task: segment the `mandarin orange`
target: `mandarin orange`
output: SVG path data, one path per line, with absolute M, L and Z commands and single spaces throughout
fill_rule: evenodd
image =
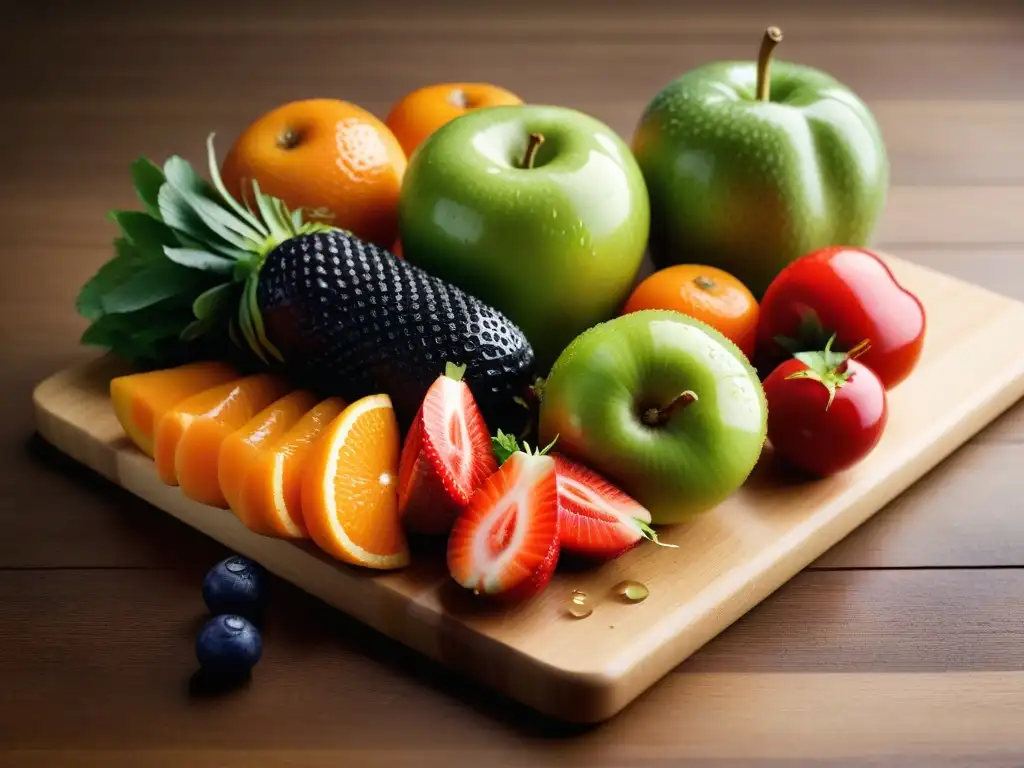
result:
M 649 309 L 674 310 L 695 318 L 711 326 L 735 343 L 749 359 L 753 352 L 759 313 L 758 303 L 748 288 L 738 279 L 729 273 L 717 268 L 695 264 L 680 264 L 657 271 L 642 281 L 635 289 L 620 314 Z
M 428 137 L 444 124 L 469 111 L 484 107 L 523 104 L 522 99 L 512 92 L 494 85 L 483 83 L 445 83 L 427 86 L 411 92 L 395 104 L 385 121 L 403 148 L 407 157 Z
M 239 200 L 253 201 L 252 180 L 257 181 L 262 192 L 281 199 L 290 209 L 305 208 L 309 218 L 317 218 L 385 248 L 390 247 L 397 237 L 397 202 L 407 159 L 399 143 L 387 126 L 371 113 L 354 104 L 336 99 L 308 99 L 289 103 L 272 110 L 249 125 L 234 143 L 224 161 L 221 174 L 228 191 Z

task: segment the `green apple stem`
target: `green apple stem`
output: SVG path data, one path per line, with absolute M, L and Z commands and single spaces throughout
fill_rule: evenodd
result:
M 686 390 L 678 395 L 666 405 L 661 407 L 652 407 L 644 411 L 642 418 L 643 423 L 652 427 L 663 425 L 677 411 L 686 407 L 699 399 L 696 393 L 690 390 Z
M 544 141 L 544 135 L 537 133 L 531 133 L 529 139 L 524 155 L 521 167 L 524 169 L 532 169 L 535 160 L 536 154 L 540 146 Z
M 764 34 L 759 53 L 757 67 L 756 96 L 758 101 L 768 101 L 770 96 L 770 69 L 772 53 L 777 45 L 782 41 L 783 37 L 781 30 L 775 26 L 769 26 Z

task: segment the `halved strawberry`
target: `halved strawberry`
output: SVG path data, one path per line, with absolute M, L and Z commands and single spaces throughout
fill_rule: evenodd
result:
M 591 558 L 612 559 L 631 549 L 645 538 L 657 539 L 650 526 L 651 516 L 648 510 L 596 472 L 561 455 L 554 454 L 558 479 L 560 521 L 559 525 L 561 546 L 565 551 Z
M 487 427 L 468 386 L 461 378 L 466 368 L 448 363 L 444 374 L 431 385 L 410 428 L 401 456 L 399 471 L 399 509 L 407 528 L 425 534 L 441 534 L 449 531 L 455 518 L 467 505 L 472 494 L 497 467 Z
M 508 601 L 522 600 L 541 592 L 551 579 L 559 555 L 559 522 L 557 477 L 555 460 L 547 455 L 516 451 L 504 463 L 499 470 L 490 476 L 473 495 L 467 508 L 456 520 L 449 538 L 447 553 L 448 568 L 454 580 L 467 589 Z

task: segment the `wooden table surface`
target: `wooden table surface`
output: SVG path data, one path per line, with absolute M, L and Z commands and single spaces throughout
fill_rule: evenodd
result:
M 52 2 L 36 0 L 4 18 L 0 62 L 0 338 L 3 343 L 0 482 L 0 766 L 191 766 L 262 765 L 717 766 L 890 764 L 1024 766 L 1024 405 L 1015 407 L 878 515 L 603 727 L 582 729 L 553 724 L 441 669 L 277 581 L 262 661 L 249 688 L 219 699 L 189 696 L 194 634 L 204 616 L 199 587 L 205 570 L 226 553 L 209 540 L 71 464 L 33 437 L 29 392 L 46 375 L 94 355 L 76 344 L 84 322 L 72 311 L 76 289 L 110 253 L 109 208 L 135 207 L 127 164 L 141 153 L 160 161 L 173 152 L 201 162 L 206 132 L 217 130 L 223 149 L 250 119 L 295 97 L 332 96 L 352 100 L 383 116 L 394 99 L 422 84 L 466 79 L 498 82 L 533 102 L 560 103 L 591 112 L 628 138 L 645 103 L 670 77 L 711 58 L 753 57 L 765 24 L 780 24 L 787 35 L 779 56 L 823 67 L 853 87 L 876 111 L 891 153 L 893 187 L 877 243 L 889 251 L 1024 300 L 1024 15 L 1018 3 L 886 3 L 882 9 L 850 3 L 745 2 L 481 2 L 213 3 Z

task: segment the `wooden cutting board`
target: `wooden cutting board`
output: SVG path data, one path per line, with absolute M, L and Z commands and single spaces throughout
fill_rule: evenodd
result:
M 496 609 L 485 606 L 449 580 L 440 552 L 421 553 L 404 572 L 376 574 L 335 562 L 312 547 L 261 537 L 246 530 L 230 512 L 197 504 L 159 481 L 152 462 L 126 440 L 108 401 L 108 381 L 126 370 L 110 357 L 59 373 L 39 385 L 34 398 L 39 432 L 61 450 L 135 494 L 323 600 L 433 659 L 556 718 L 593 723 L 610 717 L 923 475 L 1024 394 L 1024 304 L 910 263 L 890 259 L 896 277 L 920 297 L 929 315 L 924 355 L 915 373 L 890 395 L 890 421 L 881 443 L 865 461 L 845 474 L 821 481 L 795 481 L 774 467 L 769 450 L 745 486 L 726 503 L 700 519 L 660 531 L 662 540 L 679 545 L 677 550 L 646 544 L 601 568 L 560 572 L 542 595 L 520 608 Z M 638 580 L 650 589 L 644 602 L 624 603 L 610 591 L 622 579 Z M 580 620 L 567 614 L 573 589 L 588 593 L 595 610 Z

